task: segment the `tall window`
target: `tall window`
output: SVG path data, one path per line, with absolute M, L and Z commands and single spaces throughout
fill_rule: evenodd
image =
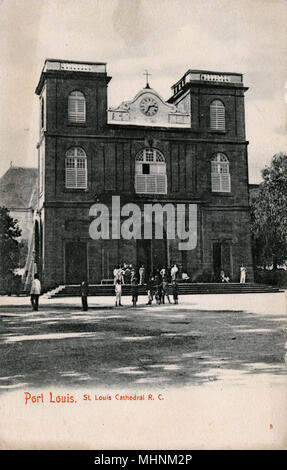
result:
M 66 154 L 65 163 L 65 184 L 66 188 L 71 189 L 87 189 L 87 159 L 86 154 L 82 148 L 78 147 L 75 147 L 68 150 Z
M 217 153 L 213 158 L 211 162 L 211 180 L 212 192 L 230 192 L 231 190 L 230 176 L 229 167 L 229 161 L 226 155 L 222 153 Z
M 165 159 L 162 153 L 156 149 L 152 148 L 146 148 L 139 152 L 136 157 L 135 170 L 135 189 L 136 193 L 157 194 L 167 194 L 167 185 L 166 166 Z
M 223 103 L 219 100 L 215 100 L 211 103 L 210 108 L 210 128 L 213 130 L 220 130 L 224 131 L 225 129 L 225 107 Z
M 41 130 L 44 129 L 45 125 L 45 106 L 44 97 L 42 97 L 41 100 L 41 113 L 40 124 Z
M 84 96 L 82 92 L 78 91 L 74 91 L 69 95 L 68 100 L 68 120 L 71 122 L 78 123 L 82 123 L 86 121 L 86 101 Z

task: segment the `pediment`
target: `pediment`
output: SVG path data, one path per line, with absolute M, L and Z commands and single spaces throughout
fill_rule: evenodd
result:
M 123 101 L 117 108 L 109 108 L 108 113 L 108 122 L 114 124 L 126 124 L 135 125 L 154 126 L 177 127 L 189 127 L 190 123 L 190 113 L 180 111 L 176 105 L 170 104 L 164 101 L 162 97 L 153 89 L 148 87 L 139 91 L 133 99 L 128 101 Z

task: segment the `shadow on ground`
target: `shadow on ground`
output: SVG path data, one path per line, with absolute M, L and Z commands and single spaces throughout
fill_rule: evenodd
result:
M 83 312 L 72 306 L 53 305 L 33 314 L 28 307 L 0 307 L 0 348 L 2 363 L 0 382 L 0 391 L 17 388 L 57 386 L 89 387 L 94 386 L 125 386 L 137 388 L 147 385 L 161 387 L 195 385 L 217 381 L 227 381 L 234 384 L 244 383 L 251 375 L 268 374 L 272 379 L 286 374 L 285 353 L 284 346 L 287 340 L 285 318 L 278 315 L 255 315 L 247 311 L 215 310 L 199 310 L 192 307 L 162 305 L 150 308 L 145 306 L 116 308 L 102 307 Z

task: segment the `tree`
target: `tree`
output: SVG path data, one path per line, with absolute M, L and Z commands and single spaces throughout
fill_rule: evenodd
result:
M 21 236 L 21 230 L 18 225 L 18 221 L 10 216 L 9 211 L 6 207 L 0 207 L 0 287 L 6 289 L 13 280 L 13 272 L 16 267 L 18 267 L 19 261 L 19 247 L 20 245 L 17 239 Z
M 287 154 L 281 152 L 273 156 L 270 166 L 264 168 L 262 171 L 263 182 L 259 185 L 259 189 L 256 195 L 251 198 L 251 228 L 253 237 L 254 255 L 254 259 L 256 266 L 266 267 L 271 265 L 274 270 L 287 261 Z

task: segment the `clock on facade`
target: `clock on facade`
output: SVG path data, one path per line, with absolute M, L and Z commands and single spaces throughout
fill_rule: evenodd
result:
M 140 103 L 140 109 L 143 114 L 147 116 L 154 116 L 158 111 L 158 104 L 155 99 L 154 99 L 151 97 L 146 97 L 142 99 Z

